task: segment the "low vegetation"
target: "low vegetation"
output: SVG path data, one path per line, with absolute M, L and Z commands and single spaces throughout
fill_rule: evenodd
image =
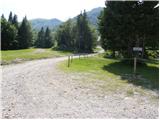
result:
M 137 68 L 137 73 L 136 77 L 133 73 L 133 66 L 125 63 L 120 60 L 116 59 L 107 59 L 100 56 L 98 56 L 89 58 L 74 59 L 70 67 L 68 69 L 67 65 L 67 61 L 65 61 L 59 65 L 61 69 L 65 71 L 65 72 L 82 74 L 87 73 L 89 74 L 88 78 L 85 79 L 90 79 L 90 77 L 91 77 L 98 80 L 105 80 L 107 84 L 106 87 L 111 90 L 119 89 L 124 88 L 122 89 L 126 88 L 124 87 L 126 83 L 130 83 L 132 85 L 137 86 L 141 86 L 142 88 L 149 89 L 157 89 L 157 91 L 159 87 L 158 62 L 152 62 L 148 61 L 144 63 L 146 64 L 139 65 Z M 132 91 L 128 91 L 129 94 L 133 92 Z
M 70 54 L 71 54 L 71 52 L 65 51 L 58 51 L 50 49 L 42 49 L 30 48 L 30 49 L 14 50 L 1 51 L 2 57 L 2 62 L 1 64 L 5 65 L 3 64 L 17 63 L 29 60 L 40 59 L 44 58 L 57 57 L 64 56 Z

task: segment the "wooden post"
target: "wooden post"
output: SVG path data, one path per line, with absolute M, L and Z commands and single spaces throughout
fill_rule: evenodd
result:
M 136 57 L 134 57 L 134 74 L 136 74 L 136 67 L 137 61 Z
M 68 67 L 70 67 L 70 56 L 68 56 Z
M 71 64 L 73 60 L 73 55 L 71 55 Z
M 80 53 L 79 55 L 79 60 L 80 58 Z

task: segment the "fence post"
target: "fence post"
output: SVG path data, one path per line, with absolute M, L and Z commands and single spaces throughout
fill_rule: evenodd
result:
M 70 67 L 70 56 L 68 56 L 68 67 Z
M 80 53 L 79 55 L 79 60 L 80 58 Z
M 71 64 L 73 60 L 73 55 L 71 55 Z

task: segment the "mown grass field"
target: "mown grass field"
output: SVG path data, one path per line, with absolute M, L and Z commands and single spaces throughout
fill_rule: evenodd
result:
M 136 86 L 140 86 L 147 89 L 157 89 L 158 91 L 159 85 L 159 68 L 158 61 L 153 63 L 154 62 L 149 62 L 149 61 L 142 65 L 140 65 L 137 67 L 137 71 L 138 75 L 136 77 L 133 73 L 133 66 L 128 64 L 126 64 L 120 60 L 116 59 L 108 59 L 104 58 L 101 56 L 95 56 L 97 57 L 84 58 L 78 59 L 74 59 L 70 67 L 68 69 L 67 65 L 67 61 L 62 62 L 59 66 L 63 71 L 70 73 L 88 73 L 91 75 L 87 77 L 89 78 L 91 76 L 96 79 L 101 80 L 106 80 L 107 82 L 106 88 L 107 87 L 111 89 L 120 88 L 124 87 L 125 84 L 131 83 L 131 84 Z
M 40 59 L 44 58 L 57 57 L 64 56 L 70 54 L 71 54 L 71 52 L 63 51 L 58 51 L 50 49 L 45 49 L 29 48 L 31 49 L 15 50 L 11 50 L 1 51 L 1 57 L 2 63 L 0 64 L 4 64 L 17 63 L 29 60 Z

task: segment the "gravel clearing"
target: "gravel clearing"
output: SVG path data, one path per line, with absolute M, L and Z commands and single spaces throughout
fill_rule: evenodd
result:
M 158 100 L 152 101 L 147 97 L 141 96 L 136 95 L 132 97 L 127 97 L 123 94 L 113 93 L 107 93 L 97 87 L 105 81 L 98 81 L 90 83 L 84 83 L 85 75 L 82 75 L 65 73 L 59 70 L 55 64 L 68 58 L 62 57 L 60 58 L 54 58 L 39 60 L 35 60 L 19 64 L 11 65 L 7 65 L 2 67 L 2 103 L 2 118 L 64 118 L 158 118 Z M 159 95 L 153 92 L 154 94 Z

